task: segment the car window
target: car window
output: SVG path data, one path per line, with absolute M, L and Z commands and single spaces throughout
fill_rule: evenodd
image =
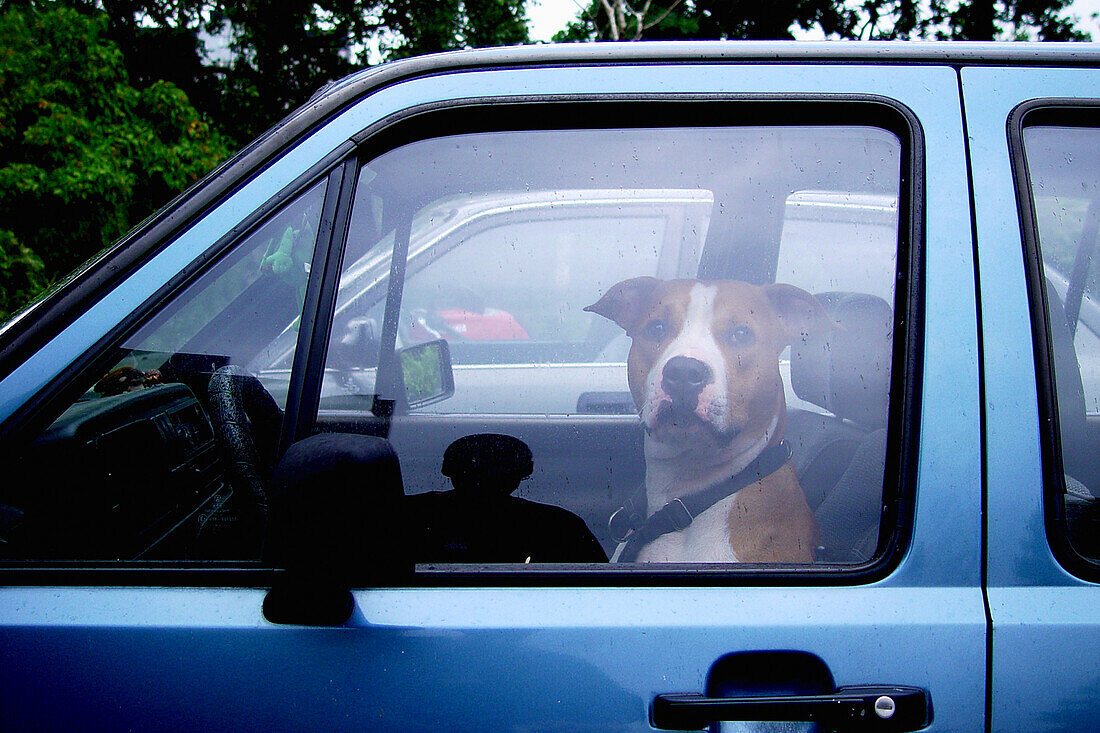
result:
M 1100 501 L 1100 475 L 1095 458 L 1100 447 L 1100 269 L 1095 261 L 1100 216 L 1100 128 L 1036 125 L 1023 128 L 1028 181 L 1042 267 L 1049 344 L 1053 359 L 1051 367 L 1058 418 L 1061 472 L 1058 500 L 1067 523 L 1070 545 L 1085 557 L 1100 561 Z
M 150 560 L 246 559 L 259 557 L 266 516 L 268 486 L 284 410 L 289 369 L 271 369 L 271 345 L 297 333 L 326 189 L 320 182 L 269 217 L 113 348 L 102 366 L 86 377 L 80 393 L 31 444 L 19 466 L 19 475 L 0 489 L 4 517 L 0 555 L 21 560 Z
M 410 142 L 363 161 L 343 263 L 318 415 L 319 429 L 377 432 L 381 402 L 397 406 L 383 429 L 398 451 L 412 525 L 409 551 L 424 571 L 464 564 L 764 562 L 798 565 L 865 563 L 877 553 L 885 471 L 899 245 L 905 143 L 896 132 L 868 124 L 526 130 L 458 134 Z M 387 335 L 398 351 L 443 342 L 454 386 L 430 400 L 404 397 L 387 371 Z M 752 491 L 783 506 L 782 520 L 764 520 L 767 543 L 748 539 L 761 525 L 714 518 L 763 512 Z M 647 518 L 669 502 L 664 518 L 693 528 L 657 534 Z M 751 474 L 764 482 L 745 492 L 730 487 Z
M 798 191 L 788 197 L 785 204 L 776 280 L 797 285 L 811 292 L 846 291 L 871 293 L 889 302 L 894 297 L 890 275 L 895 269 L 899 203 L 895 195 L 824 191 Z M 838 261 L 847 263 L 847 267 L 837 267 Z M 828 241 L 827 249 L 821 245 Z
M 539 361 L 564 364 L 581 358 L 590 324 L 582 309 L 596 293 L 635 272 L 651 269 L 665 252 L 670 274 L 680 265 L 687 271 L 696 267 L 713 201 L 708 191 L 623 191 L 558 191 L 534 196 L 527 202 L 514 194 L 505 199 L 507 208 L 491 210 L 488 200 L 463 202 L 484 209 L 466 221 L 457 222 L 446 238 L 411 254 L 402 307 L 410 341 L 447 337 L 455 363 L 528 363 L 537 359 L 510 342 L 543 343 Z M 514 272 L 515 262 L 540 279 L 541 288 L 531 289 L 531 280 Z M 685 242 L 685 234 L 690 236 L 683 258 L 674 257 Z M 495 348 L 478 349 L 476 342 L 495 342 Z M 460 214 L 449 211 L 444 215 L 457 218 Z M 436 205 L 448 210 L 447 201 Z

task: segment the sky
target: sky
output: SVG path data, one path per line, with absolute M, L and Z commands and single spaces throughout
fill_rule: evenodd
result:
M 1094 40 L 1100 41 L 1100 21 L 1097 17 L 1100 12 L 1100 0 L 1076 0 L 1070 8 L 1070 14 L 1078 16 L 1082 21 L 1078 26 L 1091 33 Z
M 549 41 L 552 35 L 561 29 L 578 14 L 579 10 L 588 3 L 582 3 L 577 0 L 528 0 L 528 16 L 531 23 L 531 39 L 537 41 Z M 1095 16 L 1100 12 L 1100 0 L 1075 0 L 1070 9 L 1070 14 L 1077 16 L 1080 20 L 1078 27 L 1090 32 L 1095 40 L 1100 41 L 1100 23 Z
M 565 27 L 565 25 L 577 16 L 583 6 L 575 0 L 529 0 L 527 8 L 532 40 L 537 41 L 549 41 L 552 35 Z

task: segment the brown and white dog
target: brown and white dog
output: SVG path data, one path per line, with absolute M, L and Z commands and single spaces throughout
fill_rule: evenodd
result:
M 743 471 L 767 449 L 781 445 L 786 412 L 783 384 L 777 358 L 785 346 L 811 329 L 830 324 L 824 309 L 812 295 L 791 285 L 777 284 L 762 287 L 736 281 L 661 280 L 641 276 L 618 283 L 587 309 L 620 325 L 632 339 L 628 360 L 628 384 L 646 431 L 645 441 L 647 517 L 679 498 L 699 493 Z M 711 505 L 680 530 L 663 534 L 642 547 L 635 558 L 640 562 L 749 562 L 812 563 L 817 529 L 786 453 L 776 469 Z

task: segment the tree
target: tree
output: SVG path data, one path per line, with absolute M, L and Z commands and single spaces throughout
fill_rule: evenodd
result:
M 429 53 L 465 48 L 520 44 L 529 41 L 526 25 L 524 0 L 389 0 L 380 4 L 381 22 L 380 33 L 383 38 L 382 50 L 387 60 Z
M 245 144 L 304 102 L 322 86 L 349 73 L 357 67 L 349 50 L 364 40 L 376 24 L 363 11 L 360 0 L 329 0 L 323 3 L 304 0 L 285 0 L 279 3 L 254 3 L 247 0 L 224 0 L 210 5 L 211 28 L 218 27 L 230 37 L 231 58 L 220 66 L 222 93 L 220 108 L 213 113 L 220 126 L 240 145 Z
M 633 40 L 640 40 L 646 32 L 665 21 L 683 0 L 676 0 L 669 5 L 653 7 L 652 0 L 648 0 L 637 8 L 633 7 L 625 0 L 598 0 L 592 6 L 606 22 L 604 28 L 607 39 L 612 41 Z M 698 29 L 696 24 L 691 28 Z
M 229 153 L 225 140 L 202 121 L 182 91 L 169 82 L 158 81 L 138 90 L 130 84 L 119 47 L 105 39 L 106 18 L 81 14 L 72 9 L 49 4 L 43 8 L 8 9 L 0 13 L 0 267 L 0 317 L 11 312 L 19 302 L 45 282 L 54 280 L 125 233 L 128 229 L 208 171 Z
M 851 37 L 857 20 L 856 11 L 835 0 L 775 0 L 769 3 L 749 2 L 745 0 L 649 0 L 643 4 L 632 5 L 626 0 L 595 0 L 580 16 L 554 39 L 561 41 L 592 40 L 665 40 L 792 39 L 796 29 L 810 30 L 815 28 L 827 35 Z
M 910 0 L 865 0 L 861 7 L 861 19 L 855 37 L 874 39 L 924 39 L 989 41 L 1002 40 L 1078 41 L 1090 40 L 1089 34 L 1076 28 L 1073 20 L 1067 15 L 1073 0 L 931 0 L 927 3 Z
M 873 39 L 1040 40 L 1088 40 L 1088 34 L 1079 31 L 1066 14 L 1072 0 L 864 0 L 860 2 L 837 0 L 777 0 L 765 4 L 743 0 L 644 0 L 593 0 L 574 22 L 554 38 L 561 41 L 600 40 L 719 39 L 791 39 L 799 31 L 815 31 L 828 37 Z
M 185 91 L 197 109 L 237 146 L 241 147 L 312 96 L 319 88 L 365 65 L 368 47 L 378 48 L 385 60 L 460 48 L 526 43 L 525 0 L 287 0 L 277 3 L 257 3 L 246 0 L 63 0 L 83 13 L 107 16 L 106 34 L 122 51 L 131 80 L 142 85 L 166 79 Z M 214 60 L 206 59 L 204 40 L 213 36 L 227 39 L 230 53 Z M 23 5 L 42 5 L 46 0 L 22 0 Z
M 31 301 L 47 285 L 43 275 L 44 265 L 40 258 L 19 242 L 11 231 L 0 229 L 0 322 Z
M 209 5 L 209 16 L 225 20 L 233 40 L 234 59 L 226 70 L 224 110 L 218 117 L 242 144 L 308 99 L 318 88 L 363 66 L 366 47 L 376 42 L 385 60 L 462 48 L 527 42 L 524 0 L 291 0 L 271 5 L 239 0 L 216 0 Z

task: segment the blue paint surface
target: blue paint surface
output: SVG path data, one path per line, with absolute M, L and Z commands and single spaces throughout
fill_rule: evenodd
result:
M 370 123 L 411 105 L 463 97 L 528 94 L 705 92 L 874 94 L 896 99 L 915 113 L 925 137 L 925 313 L 913 538 L 898 569 L 878 583 L 853 587 L 449 588 L 357 592 L 358 611 L 343 629 L 273 627 L 260 616 L 261 590 L 185 589 L 0 588 L 0 708 L 12 729 L 82 729 L 429 730 L 648 730 L 648 706 L 656 693 L 703 691 L 711 665 L 728 653 L 745 650 L 800 650 L 825 661 L 838 685 L 897 684 L 926 687 L 933 697 L 936 729 L 981 730 L 985 712 L 985 618 L 981 588 L 981 468 L 975 280 L 963 132 L 956 73 L 950 68 L 793 65 L 682 65 L 640 67 L 538 68 L 459 73 L 412 80 L 381 89 L 324 126 L 217 207 L 0 384 L 0 418 L 8 415 L 100 338 L 111 326 L 287 183 Z M 1016 457 L 1020 477 L 1032 470 L 1026 450 Z

